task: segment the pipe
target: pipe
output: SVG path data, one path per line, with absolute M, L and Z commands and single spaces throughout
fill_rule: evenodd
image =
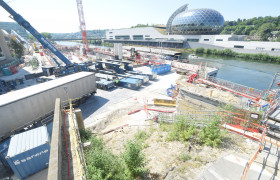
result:
M 147 110 L 161 112 L 169 113 L 173 113 L 176 111 L 168 111 L 153 109 L 147 109 Z M 129 115 L 133 114 L 142 110 L 145 110 L 143 109 L 138 109 L 140 110 L 136 110 L 129 113 L 127 114 Z

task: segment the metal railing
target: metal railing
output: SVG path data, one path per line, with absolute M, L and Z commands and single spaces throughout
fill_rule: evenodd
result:
M 262 94 L 262 91 L 260 90 L 249 87 L 235 83 L 231 82 L 221 79 L 209 76 L 205 79 L 211 82 L 219 85 L 233 90 L 239 93 L 245 94 L 256 98 L 260 98 Z
M 184 119 L 185 122 L 189 124 L 193 124 L 199 126 L 205 126 L 209 124 L 214 120 L 217 115 L 217 112 L 219 111 L 180 111 L 176 113 L 160 113 L 159 116 L 159 122 L 168 123 L 173 123 L 177 121 L 177 120 Z
M 260 153 L 264 146 L 266 134 L 267 128 L 267 123 L 260 139 L 260 144 L 257 150 L 253 155 L 250 160 L 246 163 L 246 165 L 242 174 L 241 180 L 245 180 L 248 172 L 252 164 L 257 157 L 259 153 Z

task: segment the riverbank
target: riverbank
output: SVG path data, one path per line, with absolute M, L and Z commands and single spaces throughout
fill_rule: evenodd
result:
M 215 49 L 210 49 L 198 48 L 192 51 L 196 53 L 202 55 L 202 54 L 211 55 L 215 55 L 221 57 L 230 57 L 239 58 L 243 60 L 255 61 L 258 62 L 275 63 L 279 64 L 280 62 L 280 57 L 268 55 L 269 54 L 263 54 L 261 53 L 257 54 L 239 53 L 235 52 L 230 49 L 219 50 Z

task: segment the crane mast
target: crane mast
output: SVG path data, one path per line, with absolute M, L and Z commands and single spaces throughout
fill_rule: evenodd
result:
M 20 15 L 15 12 L 11 7 L 2 0 L 0 0 L 0 6 L 2 6 L 5 10 L 11 14 L 13 18 L 17 23 L 23 27 L 35 37 L 45 48 L 47 48 L 59 58 L 65 63 L 67 67 L 73 64 L 59 51 L 45 38 L 26 20 Z
M 83 9 L 82 0 L 76 0 L 77 4 L 77 6 L 79 17 L 80 27 L 82 34 L 83 43 L 83 47 L 85 50 L 85 55 L 88 51 L 89 52 L 88 42 L 87 38 L 86 27 L 84 15 Z

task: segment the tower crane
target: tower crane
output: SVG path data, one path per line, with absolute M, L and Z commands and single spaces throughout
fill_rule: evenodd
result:
M 85 56 L 89 51 L 88 42 L 86 30 L 86 26 L 85 21 L 83 9 L 82 0 L 76 0 L 77 4 L 78 13 L 79 15 L 80 29 L 82 33 L 83 45 L 83 52 Z

